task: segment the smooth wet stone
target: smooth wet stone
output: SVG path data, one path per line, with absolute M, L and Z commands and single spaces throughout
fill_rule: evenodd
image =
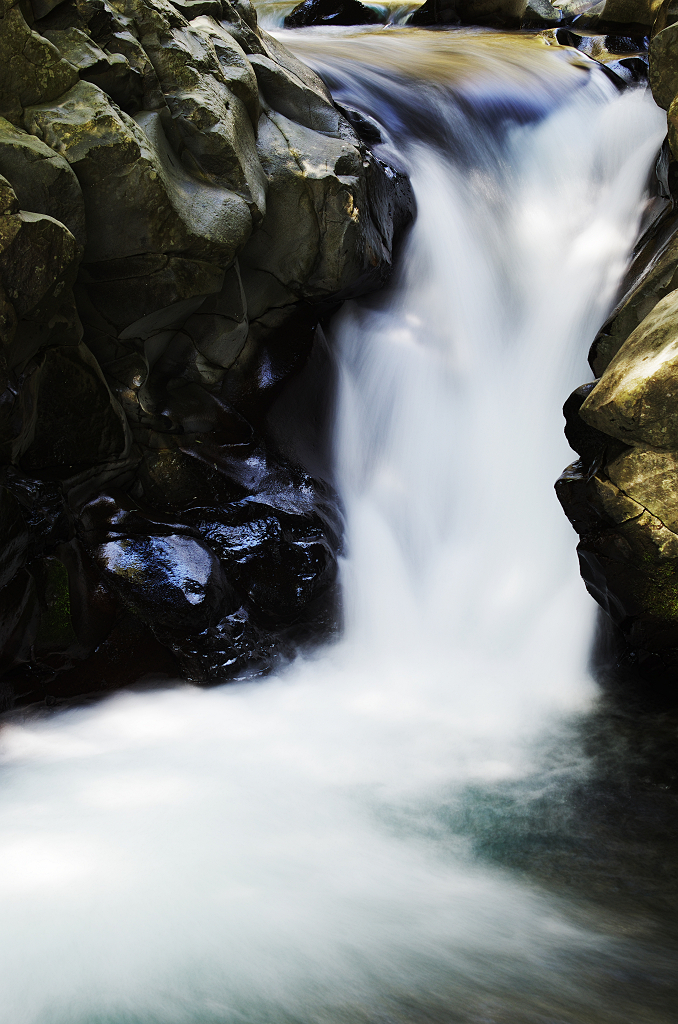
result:
M 335 581 L 336 561 L 321 521 L 317 515 L 293 516 L 256 502 L 248 502 L 232 508 L 226 522 L 198 520 L 201 533 L 219 556 L 229 576 L 259 610 L 277 619 L 293 620 L 323 591 Z
M 45 29 L 45 37 L 58 49 L 62 56 L 78 69 L 80 78 L 90 82 L 103 90 L 128 113 L 134 113 L 144 105 L 144 77 L 140 68 L 132 66 L 124 52 L 108 52 L 100 48 L 87 33 L 75 26 L 63 29 Z
M 266 182 L 256 154 L 254 130 L 248 109 L 244 102 L 228 85 L 228 77 L 216 52 L 210 32 L 201 32 L 202 21 L 196 29 L 182 21 L 168 3 L 167 9 L 142 0 L 136 0 L 135 18 L 140 40 L 153 65 L 171 115 L 173 131 L 176 135 L 175 145 L 184 163 L 194 166 L 217 183 L 238 193 L 250 204 L 256 223 L 264 216 Z
M 334 104 L 328 101 L 320 90 L 311 88 L 295 75 L 269 58 L 261 55 L 252 55 L 251 61 L 261 93 L 271 109 L 315 131 L 338 138 L 342 137 L 342 116 Z
M 261 120 L 258 145 L 261 161 L 269 181 L 267 227 L 253 234 L 240 259 L 250 315 L 256 317 L 268 306 L 281 306 L 303 297 L 310 298 L 340 292 L 357 283 L 372 267 L 385 266 L 390 256 L 382 237 L 368 216 L 362 156 L 356 145 L 344 140 L 331 138 L 303 126 L 271 110 Z
M 258 86 L 252 63 L 243 49 L 233 36 L 221 24 L 217 24 L 212 17 L 198 17 L 191 24 L 192 30 L 202 36 L 213 48 L 220 66 L 221 76 L 231 92 L 243 102 L 256 133 L 260 113 Z
M 356 0 L 303 0 L 286 16 L 284 24 L 286 28 L 294 28 L 307 27 L 315 25 L 356 25 L 377 24 L 383 20 L 378 13 Z
M 600 380 L 581 406 L 580 415 L 588 424 L 628 444 L 667 450 L 678 450 L 678 289 L 663 298 L 629 337 L 607 367 Z
M 159 625 L 189 631 L 215 624 L 226 612 L 234 610 L 237 605 L 225 581 L 217 558 L 204 544 L 190 537 L 174 534 L 163 537 L 154 536 L 123 538 L 102 544 L 94 552 L 95 559 L 105 578 L 120 596 L 123 602 L 151 624 L 157 621 Z
M 661 0 L 603 0 L 597 3 L 593 0 L 554 0 L 554 4 L 568 20 L 576 18 L 576 27 L 594 28 L 599 24 L 603 25 L 626 26 L 651 29 L 661 5 Z

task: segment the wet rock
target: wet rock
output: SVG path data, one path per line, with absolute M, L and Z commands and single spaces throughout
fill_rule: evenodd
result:
M 267 671 L 302 645 L 332 634 L 337 626 L 336 566 L 341 533 L 336 499 L 325 481 L 304 472 L 300 447 L 284 458 L 267 413 L 302 376 L 321 319 L 346 297 L 380 286 L 388 276 L 397 239 L 414 212 L 407 179 L 374 158 L 317 75 L 262 30 L 248 1 L 167 0 L 34 0 L 30 26 L 19 7 L 2 7 L 0 85 L 0 292 L 0 514 L 4 543 L 0 592 L 2 701 L 69 701 L 93 688 L 90 664 L 103 689 L 134 681 L 137 670 L 207 682 Z M 304 384 L 297 384 L 292 405 L 305 404 Z
M 316 25 L 340 25 L 345 26 L 356 25 L 377 24 L 383 20 L 377 12 L 356 0 L 303 0 L 286 17 L 284 23 L 286 28 L 295 28 L 308 27 Z
M 223 577 L 219 561 L 205 545 L 193 538 L 176 534 L 163 537 L 152 536 L 124 538 L 108 541 L 94 550 L 94 557 L 106 580 L 127 607 L 132 609 L 151 625 L 156 622 L 165 628 L 178 628 L 183 631 L 216 624 L 225 612 L 235 610 L 233 596 Z
M 269 180 L 268 211 L 265 229 L 254 233 L 241 255 L 240 263 L 250 316 L 255 319 L 268 307 L 283 306 L 301 298 L 314 299 L 333 294 L 357 294 L 379 284 L 378 277 L 388 271 L 391 255 L 383 233 L 371 218 L 363 166 L 363 157 L 358 141 L 330 138 L 301 125 L 270 109 L 261 117 L 258 145 L 262 164 Z M 380 165 L 375 168 L 375 177 L 384 179 L 396 190 L 396 178 L 386 178 L 386 170 Z
M 75 26 L 61 29 L 45 29 L 44 35 L 57 49 L 61 55 L 78 69 L 80 78 L 90 82 L 103 90 L 120 106 L 129 113 L 136 112 L 144 103 L 144 83 L 142 71 L 131 65 L 124 53 L 103 51 L 87 33 Z
M 57 308 L 64 293 L 73 284 L 81 252 L 74 237 L 65 226 L 50 216 L 20 210 L 16 210 L 0 218 L 0 283 L 7 301 L 11 303 L 17 317 L 30 315 L 46 317 Z
M 678 450 L 678 291 L 673 291 L 660 301 L 627 340 L 609 364 L 601 378 L 581 406 L 580 415 L 590 425 L 627 443 L 667 450 Z
M 341 138 L 342 116 L 339 111 L 319 89 L 310 87 L 295 75 L 269 58 L 262 55 L 252 55 L 250 59 L 255 72 L 260 91 L 270 108 L 306 127 L 323 134 Z
M 201 534 L 218 554 L 230 577 L 265 616 L 291 622 L 324 590 L 335 582 L 336 562 L 324 525 L 318 515 L 293 516 L 258 502 L 244 502 L 230 508 L 216 523 L 206 518 L 198 521 Z
M 559 24 L 563 16 L 557 5 L 553 5 L 546 0 L 425 0 L 425 2 L 409 19 L 408 24 L 426 26 L 438 25 L 473 24 L 501 28 L 535 28 L 553 26 Z
M 603 0 L 597 3 L 593 0 L 557 0 L 554 4 L 562 13 L 563 17 L 569 20 L 576 19 L 577 30 L 581 27 L 592 28 L 603 26 L 627 27 L 633 30 L 650 29 L 653 25 L 662 0 Z

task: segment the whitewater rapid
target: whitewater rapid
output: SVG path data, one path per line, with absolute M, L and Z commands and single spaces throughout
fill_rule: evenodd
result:
M 574 536 L 552 493 L 553 480 L 572 457 L 563 439 L 560 407 L 572 388 L 588 378 L 585 349 L 610 308 L 643 215 L 646 180 L 665 130 L 665 117 L 643 90 L 618 94 L 603 76 L 568 73 L 560 92 L 542 71 L 492 126 L 441 85 L 430 103 L 451 130 L 427 146 L 414 129 L 415 112 L 375 99 L 370 112 L 383 125 L 385 141 L 411 173 L 419 213 L 389 292 L 347 305 L 331 327 L 339 381 L 335 468 L 346 512 L 345 632 L 341 642 L 264 682 L 117 696 L 97 707 L 5 728 L 0 735 L 0 1020 L 5 1024 L 184 1024 L 438 1019 L 442 1021 L 625 1021 L 601 994 L 603 982 L 637 955 L 583 910 L 504 869 L 477 861 L 468 835 L 455 825 L 470 791 L 521 778 L 547 794 L 585 775 L 588 763 L 573 738 L 573 724 L 596 697 L 586 668 L 594 608 L 577 575 Z M 364 106 L 377 68 L 346 69 L 334 63 L 335 92 Z

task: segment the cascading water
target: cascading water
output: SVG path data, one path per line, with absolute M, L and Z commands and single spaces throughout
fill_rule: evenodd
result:
M 477 75 L 465 95 L 440 83 L 416 101 L 402 79 L 358 63 L 348 69 L 324 52 L 317 58 L 339 96 L 376 117 L 413 178 L 419 213 L 390 292 L 347 306 L 332 328 L 340 379 L 336 469 L 347 512 L 346 631 L 341 643 L 263 683 L 121 696 L 99 707 L 4 730 L 0 780 L 1 1020 L 10 1024 L 182 1024 L 338 1021 L 587 1022 L 664 1021 L 669 970 L 660 950 L 624 936 L 614 917 L 475 856 L 470 820 L 482 818 L 484 801 L 507 783 L 547 797 L 555 815 L 568 813 L 559 793 L 587 776 L 574 725 L 594 698 L 586 667 L 592 607 L 577 576 L 573 536 L 552 495 L 552 481 L 568 458 L 558 409 L 573 386 L 586 378 L 584 348 L 608 309 L 642 216 L 644 183 L 664 130 L 663 115 L 642 90 L 618 95 L 605 78 L 553 66 L 555 79 L 532 67 L 520 82 L 508 70 L 500 104 L 501 59 L 494 42 L 491 76 Z M 416 111 L 420 107 L 440 125 L 436 145 L 424 145 Z

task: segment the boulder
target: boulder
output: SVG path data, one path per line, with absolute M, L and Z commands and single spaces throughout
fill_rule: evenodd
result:
M 27 108 L 25 115 L 26 126 L 67 159 L 79 180 L 85 203 L 88 239 L 85 251 L 85 262 L 116 259 L 148 252 L 181 252 L 225 266 L 230 263 L 251 232 L 252 222 L 247 202 L 236 193 L 207 181 L 198 189 L 192 176 L 175 160 L 158 113 L 148 111 L 138 115 L 135 121 L 110 102 L 100 88 L 82 81 L 56 103 Z
M 119 595 L 123 602 L 152 626 L 157 623 L 164 628 L 177 628 L 183 631 L 197 630 L 216 624 L 226 612 L 235 610 L 233 596 L 224 579 L 219 560 L 202 542 L 176 533 L 167 536 L 123 537 L 108 541 L 94 550 L 95 559 L 107 582 Z
M 554 0 L 554 5 L 567 20 L 576 19 L 577 27 L 592 28 L 598 26 L 627 26 L 637 29 L 651 30 L 663 0 L 603 0 L 599 3 L 594 0 Z
M 332 138 L 305 127 L 270 109 L 261 118 L 258 146 L 261 160 L 269 182 L 268 212 L 265 224 L 254 234 L 241 254 L 240 261 L 250 317 L 258 318 L 266 307 L 281 306 L 301 298 L 315 299 L 334 294 L 358 293 L 367 278 L 374 287 L 373 271 L 390 266 L 390 252 L 383 234 L 370 216 L 362 156 L 358 142 Z
M 302 0 L 285 18 L 284 24 L 286 28 L 298 28 L 319 25 L 337 25 L 342 26 L 376 24 L 384 20 L 377 12 L 356 0 Z
M 678 23 L 674 23 L 665 28 L 651 39 L 649 51 L 649 78 L 653 96 L 658 105 L 668 110 L 678 92 Z
M 76 26 L 57 29 L 46 29 L 43 34 L 57 49 L 61 55 L 78 69 L 79 77 L 96 85 L 104 91 L 119 105 L 129 113 L 135 112 L 144 105 L 144 79 L 141 69 L 130 64 L 126 55 L 121 52 L 108 52 L 100 48 L 86 32 Z
M 424 26 L 435 25 L 473 24 L 507 29 L 549 27 L 558 25 L 563 17 L 561 11 L 546 0 L 425 0 L 424 4 L 410 17 L 407 24 Z
M 0 4 L 0 115 L 19 126 L 21 121 L 23 109 L 34 104 L 51 100 L 61 95 L 74 85 L 78 79 L 77 70 L 67 61 L 63 59 L 54 45 L 28 26 L 19 1 L 3 0 Z
M 86 237 L 84 202 L 77 178 L 66 160 L 34 136 L 14 126 L 5 119 L 0 119 L 0 173 L 11 183 L 21 209 L 34 213 L 47 215 L 61 222 L 72 234 L 80 247 L 84 248 Z
M 588 424 L 628 444 L 667 450 L 678 450 L 678 295 L 677 289 L 661 300 L 624 343 L 582 405 L 579 414 Z

